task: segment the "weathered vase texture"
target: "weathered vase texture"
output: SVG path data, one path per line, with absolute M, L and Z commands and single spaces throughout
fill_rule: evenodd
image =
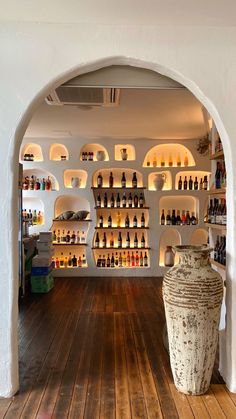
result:
M 205 246 L 177 246 L 173 249 L 179 254 L 179 264 L 174 266 L 166 273 L 163 283 L 163 293 L 168 335 L 171 367 L 175 384 L 178 390 L 186 394 L 193 395 L 197 395 L 205 393 L 209 387 L 213 369 L 217 347 L 221 304 L 223 296 L 223 282 L 221 277 L 210 265 L 209 258 L 211 249 Z

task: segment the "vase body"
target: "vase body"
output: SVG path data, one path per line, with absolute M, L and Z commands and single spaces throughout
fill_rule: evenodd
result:
M 71 184 L 72 188 L 79 188 L 81 184 L 81 179 L 80 179 L 77 177 L 72 177 L 71 180 Z
M 121 154 L 122 161 L 123 159 L 124 161 L 128 159 L 128 155 L 127 150 L 128 149 L 124 148 L 120 150 Z
M 164 174 L 159 173 L 161 174 L 156 174 L 153 182 L 154 184 L 154 188 L 159 191 L 163 189 L 166 179 L 166 175 L 163 173 Z
M 97 161 L 104 161 L 105 159 L 105 152 L 102 150 L 98 150 L 96 154 Z
M 211 249 L 205 246 L 177 246 L 173 248 L 179 255 L 179 263 L 169 270 L 164 277 L 163 286 L 163 294 L 167 326 L 171 367 L 175 385 L 179 391 L 191 395 L 197 395 L 205 393 L 209 387 L 213 369 L 217 347 L 221 304 L 223 296 L 223 282 L 221 277 L 210 265 L 209 258 Z

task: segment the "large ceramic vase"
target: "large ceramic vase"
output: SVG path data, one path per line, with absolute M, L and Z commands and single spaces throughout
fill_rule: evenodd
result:
M 167 326 L 171 367 L 175 385 L 180 392 L 191 395 L 197 395 L 205 393 L 209 387 L 213 369 L 217 347 L 221 304 L 223 296 L 223 282 L 221 277 L 210 265 L 209 258 L 211 249 L 206 246 L 175 246 L 174 249 L 179 256 L 179 263 L 173 267 L 166 273 L 163 283 L 163 294 Z

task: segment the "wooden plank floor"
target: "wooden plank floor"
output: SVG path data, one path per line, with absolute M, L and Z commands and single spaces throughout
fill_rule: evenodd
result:
M 206 395 L 195 397 L 186 396 L 176 391 L 172 378 L 167 355 L 162 342 L 162 333 L 164 322 L 163 302 L 161 296 L 161 280 L 152 278 L 61 278 L 56 281 L 56 286 L 49 294 L 32 296 L 21 305 L 19 321 L 20 373 L 20 392 L 11 399 L 0 400 L 0 418 L 49 419 L 81 418 L 92 419 L 101 418 L 105 419 L 154 418 L 176 419 L 209 418 L 236 418 L 236 397 L 228 392 L 217 371 L 216 364 L 210 389 Z

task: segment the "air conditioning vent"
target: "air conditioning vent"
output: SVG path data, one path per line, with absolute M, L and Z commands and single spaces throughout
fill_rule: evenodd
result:
M 114 88 L 88 87 L 83 87 L 70 85 L 66 84 L 58 87 L 55 91 L 50 93 L 46 98 L 46 102 L 51 105 L 82 105 L 114 107 L 119 105 L 120 89 Z

